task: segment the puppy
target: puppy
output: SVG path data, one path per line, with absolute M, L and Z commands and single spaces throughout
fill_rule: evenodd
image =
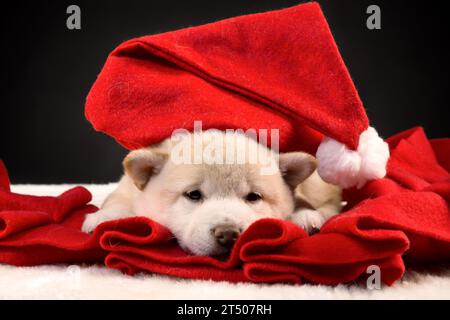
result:
M 247 136 L 238 132 L 231 133 L 214 130 L 208 130 L 181 135 L 167 139 L 158 145 L 130 152 L 123 161 L 125 174 L 121 179 L 116 190 L 108 196 L 100 210 L 87 216 L 82 227 L 83 232 L 91 232 L 102 222 L 133 216 L 146 216 L 168 228 L 174 235 L 183 249 L 195 255 L 220 255 L 228 252 L 238 237 L 247 227 L 258 219 L 267 218 L 289 219 L 309 232 L 321 227 L 326 220 L 341 211 L 341 190 L 321 180 L 316 171 L 316 161 L 313 156 L 300 152 L 278 154 Z

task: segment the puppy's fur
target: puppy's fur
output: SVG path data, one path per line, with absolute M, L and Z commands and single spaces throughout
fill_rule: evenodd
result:
M 130 152 L 123 162 L 125 173 L 119 183 L 118 187 L 105 201 L 102 207 L 98 212 L 88 215 L 83 225 L 83 231 L 90 232 L 98 225 L 103 222 L 131 216 L 146 216 L 167 227 L 174 235 L 185 250 L 197 255 L 217 255 L 227 252 L 230 246 L 224 246 L 218 239 L 217 230 L 226 226 L 234 231 L 233 240 L 254 221 L 267 217 L 291 220 L 309 232 L 316 228 L 320 228 L 326 220 L 341 210 L 341 190 L 321 180 L 316 171 L 316 159 L 310 155 L 300 152 L 277 154 L 250 138 L 240 133 L 230 134 L 215 130 L 210 130 L 182 135 L 175 144 L 171 138 L 158 145 Z M 198 163 L 192 160 L 199 151 L 194 148 L 194 138 L 201 138 L 200 151 L 215 155 L 234 151 L 237 157 L 245 157 L 243 162 L 235 161 L 217 164 L 213 161 Z M 191 161 L 181 162 L 174 158 L 180 156 L 179 150 L 191 150 L 192 154 L 184 158 Z M 249 159 L 256 149 L 259 156 L 257 163 L 253 163 Z M 220 140 L 224 142 L 220 149 L 212 148 L 210 144 Z

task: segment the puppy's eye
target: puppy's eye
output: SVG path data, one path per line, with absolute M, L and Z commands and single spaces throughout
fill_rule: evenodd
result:
M 198 190 L 194 190 L 189 192 L 184 193 L 184 196 L 190 200 L 193 201 L 198 201 L 202 199 L 202 193 Z
M 252 192 L 248 194 L 245 199 L 250 202 L 254 202 L 258 201 L 262 199 L 262 195 L 260 193 L 254 192 Z

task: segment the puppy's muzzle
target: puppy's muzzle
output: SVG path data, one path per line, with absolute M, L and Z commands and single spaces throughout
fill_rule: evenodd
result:
M 241 233 L 240 229 L 235 226 L 231 225 L 219 225 L 212 230 L 213 236 L 215 237 L 216 241 L 219 245 L 228 249 L 230 249 L 234 244 Z

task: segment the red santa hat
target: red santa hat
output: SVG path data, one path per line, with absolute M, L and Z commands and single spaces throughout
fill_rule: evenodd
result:
M 127 148 L 134 149 L 157 143 L 170 136 L 174 130 L 182 128 L 193 130 L 194 122 L 200 120 L 204 129 L 279 129 L 279 151 L 304 150 L 316 154 L 319 163 L 318 171 L 324 180 L 344 187 L 361 186 L 368 180 L 382 178 L 385 174 L 389 151 L 387 145 L 369 125 L 368 119 L 355 87 L 341 57 L 323 13 L 317 3 L 308 3 L 287 9 L 233 18 L 205 25 L 134 39 L 123 43 L 110 54 L 87 98 L 86 116 L 96 129 L 110 135 Z

